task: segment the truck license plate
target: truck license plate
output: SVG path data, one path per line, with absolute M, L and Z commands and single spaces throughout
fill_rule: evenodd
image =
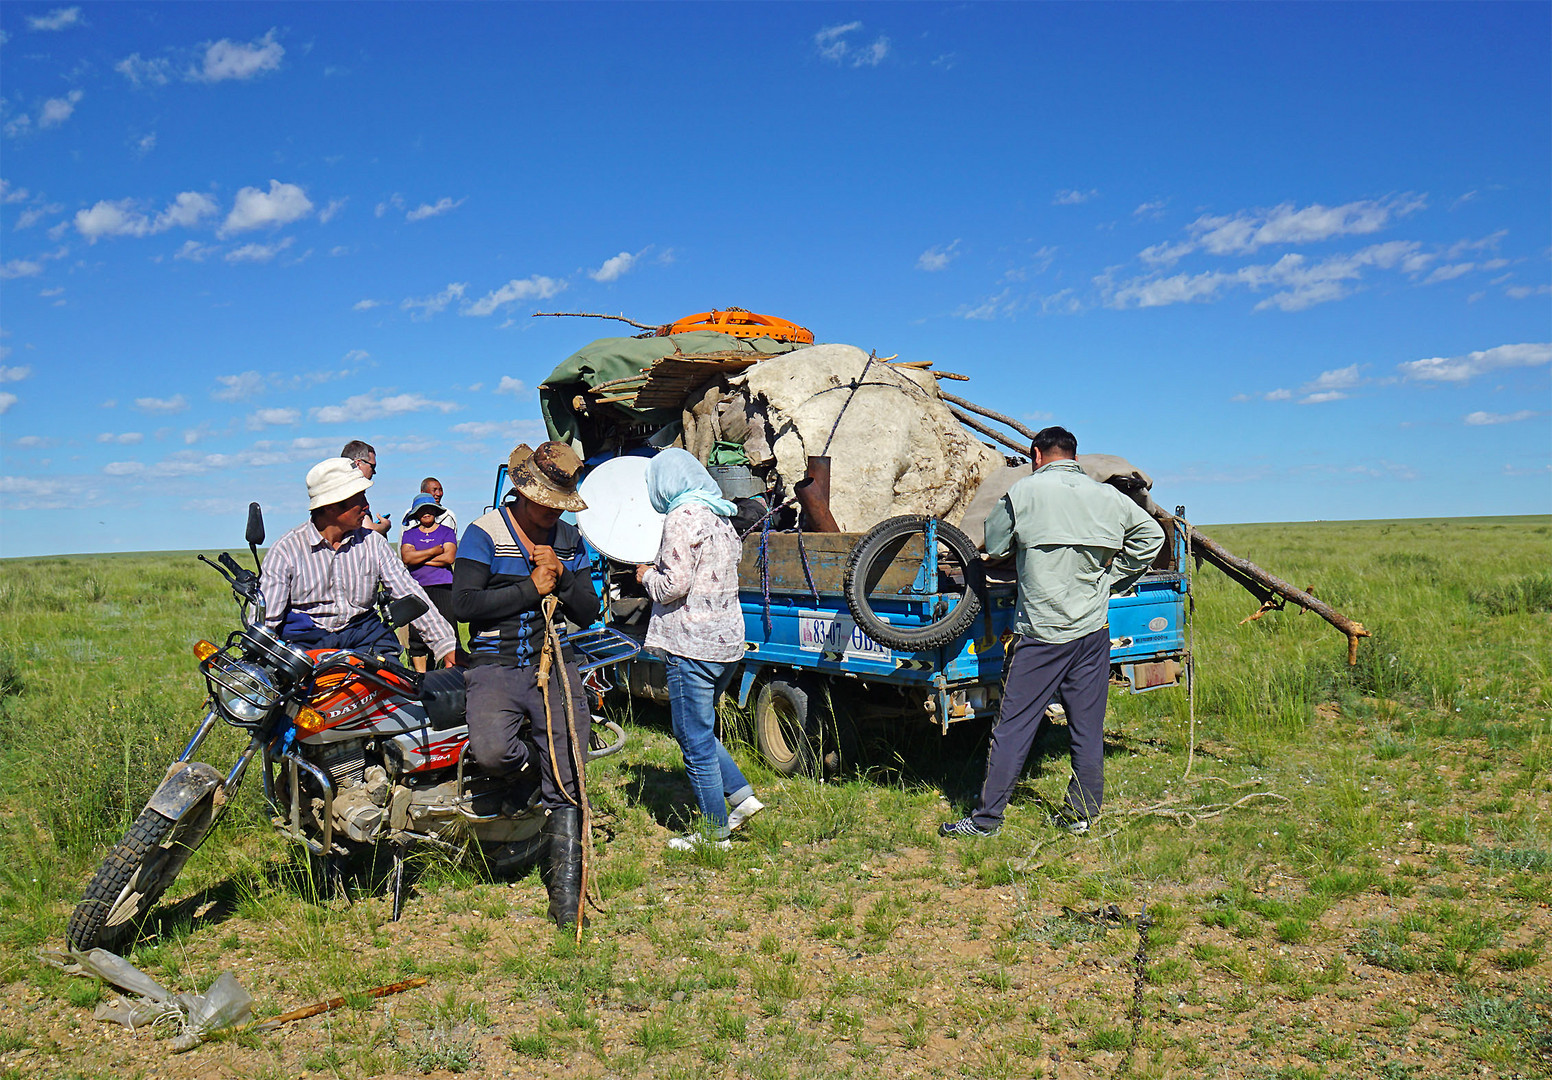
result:
M 804 651 L 837 654 L 850 658 L 864 658 L 893 661 L 891 650 L 875 642 L 856 626 L 855 621 L 848 616 L 836 617 L 817 615 L 799 615 L 799 648 Z

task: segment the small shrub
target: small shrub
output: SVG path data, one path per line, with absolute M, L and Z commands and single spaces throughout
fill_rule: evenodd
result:
M 1552 611 L 1552 572 L 1544 572 L 1538 574 L 1528 575 L 1495 587 L 1473 591 L 1470 595 L 1471 601 L 1490 616 L 1496 616 L 1539 613 Z

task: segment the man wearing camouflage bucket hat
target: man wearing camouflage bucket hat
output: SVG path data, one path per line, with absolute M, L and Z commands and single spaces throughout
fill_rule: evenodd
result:
M 513 489 L 502 504 L 469 524 L 459 544 L 453 572 L 453 611 L 458 621 L 469 623 L 469 668 L 467 674 L 467 711 L 471 752 L 484 771 L 508 780 L 506 806 L 515 811 L 527 806 L 537 787 L 539 804 L 550 813 L 546 825 L 550 916 L 562 927 L 575 921 L 581 895 L 582 793 L 577 774 L 583 763 L 573 760 L 561 694 L 571 694 L 579 747 L 589 746 L 591 713 L 574 657 L 565 649 L 552 674 L 553 717 L 546 716 L 537 670 L 547 629 L 541 605 L 552 593 L 560 602 L 555 616 L 585 627 L 597 618 L 601 607 L 592 583 L 588 556 L 576 525 L 561 520 L 562 512 L 586 509 L 576 489 L 583 462 L 567 443 L 548 441 L 531 451 L 525 443 L 512 451 L 507 468 Z

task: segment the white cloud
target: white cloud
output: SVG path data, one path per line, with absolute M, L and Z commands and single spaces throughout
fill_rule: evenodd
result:
M 1273 307 L 1290 312 L 1349 296 L 1367 268 L 1395 269 L 1416 253 L 1419 245 L 1413 242 L 1394 241 L 1367 247 L 1351 254 L 1333 256 L 1313 262 L 1303 255 L 1292 253 L 1281 257 L 1276 263 L 1251 265 L 1231 271 L 1205 271 L 1201 273 L 1138 277 L 1114 287 L 1104 275 L 1095 281 L 1107 292 L 1106 303 L 1112 308 L 1154 307 L 1187 302 L 1209 302 L 1219 299 L 1223 292 L 1241 287 L 1256 291 L 1272 288 L 1280 290 L 1256 304 L 1257 311 Z
M 30 196 L 28 189 L 13 187 L 9 181 L 0 178 L 0 204 L 11 204 L 26 201 Z
M 105 432 L 97 435 L 97 442 L 124 445 L 136 445 L 142 443 L 144 439 L 143 433 L 137 432 L 129 432 L 118 434 Z
M 33 449 L 47 449 L 57 444 L 57 440 L 53 438 L 33 435 L 26 435 L 14 440 L 13 445 Z
M 136 143 L 136 155 L 143 158 L 151 152 L 155 147 L 157 141 L 157 137 L 156 133 L 152 132 L 139 139 Z
M 1162 200 L 1146 201 L 1133 210 L 1133 217 L 1158 217 L 1166 207 L 1166 202 Z
M 162 399 L 151 397 L 135 398 L 134 406 L 141 411 L 152 414 L 173 414 L 186 410 L 189 404 L 182 394 L 178 394 L 168 399 Z
M 30 207 L 18 216 L 14 229 L 20 231 L 31 227 L 48 215 L 60 213 L 64 208 L 63 204 L 46 204 L 38 206 Z
M 1250 254 L 1265 246 L 1315 243 L 1347 235 L 1373 234 L 1394 220 L 1426 207 L 1426 198 L 1409 193 L 1386 200 L 1360 200 L 1333 207 L 1315 204 L 1300 208 L 1288 202 L 1266 210 L 1243 211 L 1227 216 L 1202 215 L 1187 228 L 1189 239 L 1180 243 L 1154 245 L 1139 254 L 1144 261 L 1157 264 L 1170 263 L 1198 249 L 1217 255 Z
M 384 216 L 390 208 L 395 209 L 403 209 L 405 203 L 402 195 L 394 193 L 385 200 L 377 204 L 374 209 L 375 216 L 380 218 Z
M 352 310 L 359 311 L 367 311 L 382 305 L 384 302 L 374 299 L 364 299 L 357 302 L 352 306 Z
M 957 250 L 960 240 L 957 238 L 946 246 L 930 248 L 920 254 L 915 264 L 917 269 L 928 272 L 936 272 L 945 269 L 953 259 L 957 257 Z
M 1098 197 L 1099 193 L 1098 189 L 1090 189 L 1086 191 L 1075 189 L 1066 189 L 1057 192 L 1052 201 L 1054 205 L 1076 205 L 1084 203 Z
M 210 83 L 232 79 L 249 79 L 264 72 L 278 69 L 284 54 L 284 48 L 275 40 L 276 30 L 272 29 L 264 36 L 250 43 L 238 43 L 225 39 L 209 44 L 206 48 L 201 68 L 190 71 L 189 78 Z
M 605 260 L 598 270 L 588 272 L 588 276 L 596 282 L 607 283 L 615 281 L 631 270 L 650 248 L 646 248 L 635 254 L 624 251 Z
M 1300 399 L 1298 403 L 1302 405 L 1323 403 L 1347 399 L 1348 395 L 1342 391 L 1330 390 L 1310 394 Z
M 146 468 L 143 462 L 133 461 L 124 461 L 122 462 L 111 462 L 104 465 L 102 471 L 105 475 L 114 476 L 128 476 L 142 474 Z
M 319 219 L 320 223 L 326 224 L 334 218 L 343 208 L 349 199 L 342 198 L 340 199 L 332 199 L 328 203 L 319 213 Z
M 509 394 L 520 397 L 528 394 L 528 388 L 523 381 L 507 376 L 502 376 L 498 385 L 493 392 L 497 394 Z
M 257 372 L 252 370 L 236 374 L 216 376 L 216 380 L 223 388 L 212 392 L 211 397 L 216 400 L 230 402 L 244 400 L 257 396 L 265 387 L 265 379 Z
M 196 226 L 201 220 L 218 213 L 218 205 L 210 196 L 197 192 L 182 192 L 154 219 L 138 210 L 134 200 L 128 199 L 112 202 L 104 200 L 76 213 L 74 223 L 76 230 L 93 244 L 102 237 L 117 236 L 143 237 L 163 232 L 176 227 L 188 228 Z
M 455 425 L 450 429 L 453 433 L 468 436 L 475 439 L 482 439 L 499 435 L 503 441 L 512 444 L 522 441 L 542 440 L 546 437 L 544 424 L 539 421 L 527 420 L 496 422 L 468 422 Z
M 840 65 L 848 63 L 853 67 L 876 67 L 890 54 L 890 39 L 886 36 L 879 36 L 870 44 L 854 49 L 846 37 L 863 27 L 861 20 L 822 28 L 812 38 L 821 59 Z
M 1505 294 L 1509 297 L 1515 299 L 1524 299 L 1532 296 L 1552 294 L 1552 285 L 1544 284 L 1536 287 L 1524 286 L 1512 286 L 1505 289 Z
M 306 217 L 314 208 L 301 186 L 281 182 L 271 179 L 268 192 L 252 187 L 244 187 L 239 192 L 221 230 L 222 236 L 263 227 L 278 227 Z
M 37 276 L 43 272 L 42 261 L 18 259 L 13 259 L 0 265 L 0 279 L 10 279 Z
M 467 287 L 467 283 L 450 283 L 440 293 L 422 298 L 407 298 L 401 302 L 401 309 L 410 312 L 412 318 L 425 319 L 443 311 L 452 301 L 462 298 Z
M 16 395 L 8 392 L 0 392 L 0 414 L 4 414 L 19 400 Z
M 461 314 L 468 316 L 488 316 L 501 307 L 519 300 L 534 299 L 549 299 L 567 288 L 567 282 L 538 275 L 525 279 L 513 279 L 505 285 L 462 309 Z
M 286 237 L 272 244 L 251 243 L 235 248 L 223 257 L 228 263 L 251 262 L 267 262 L 294 244 L 295 237 Z
M 114 65 L 114 69 L 126 78 L 136 87 L 147 85 L 166 85 L 171 77 L 171 62 L 161 58 L 143 59 L 138 52 L 130 55 Z
M 300 410 L 292 408 L 267 408 L 257 410 L 248 417 L 247 425 L 250 430 L 259 430 L 267 426 L 289 426 L 298 423 L 301 417 Z
M 32 374 L 31 366 L 8 366 L 0 365 L 0 383 L 19 381 L 26 379 Z
M 1468 425 L 1476 426 L 1493 425 L 1518 422 L 1536 417 L 1538 413 L 1534 410 L 1519 410 L 1508 414 L 1501 414 L 1482 411 L 1475 411 L 1464 416 L 1463 422 Z
M 1453 357 L 1436 357 L 1397 364 L 1397 369 L 1406 380 L 1464 383 L 1489 371 L 1506 368 L 1533 367 L 1552 362 L 1552 343 L 1526 343 L 1506 345 Z
M 42 16 L 28 16 L 29 27 L 34 31 L 56 31 L 83 24 L 80 8 L 73 6 L 66 8 L 57 8 Z
M 365 394 L 352 396 L 339 405 L 310 409 L 310 419 L 321 423 L 363 422 L 396 416 L 409 413 L 434 411 L 446 414 L 457 410 L 459 406 L 453 403 L 432 400 L 419 393 L 410 393 L 385 396 L 375 390 Z
M 406 222 L 416 222 L 447 213 L 461 205 L 466 199 L 455 200 L 449 197 L 443 197 L 434 204 L 422 204 L 418 207 L 406 213 Z
M 1346 367 L 1323 372 L 1303 388 L 1305 392 L 1318 391 L 1345 390 L 1356 386 L 1360 383 L 1359 365 L 1355 363 Z
M 174 254 L 174 259 L 202 262 L 221 250 L 219 246 L 206 244 L 191 239 L 185 242 Z
M 1000 315 L 1012 314 L 1017 306 L 1016 302 L 1010 302 L 1013 291 L 1009 286 L 975 306 L 964 305 L 954 313 L 957 317 L 977 321 L 989 321 L 995 319 Z
M 45 101 L 40 111 L 37 123 L 38 129 L 46 129 L 61 125 L 71 117 L 77 105 L 84 96 L 84 91 L 76 89 L 69 92 L 65 97 L 49 99 Z
M 1277 388 L 1263 395 L 1264 400 L 1271 401 L 1278 401 L 1291 400 L 1293 396 L 1293 392 L 1285 388 Z

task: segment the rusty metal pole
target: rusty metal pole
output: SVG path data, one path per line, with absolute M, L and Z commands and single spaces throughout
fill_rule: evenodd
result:
M 808 456 L 805 478 L 794 487 L 794 493 L 802 510 L 807 531 L 823 533 L 836 533 L 841 531 L 832 514 L 829 503 L 830 495 L 831 459 L 827 456 Z

